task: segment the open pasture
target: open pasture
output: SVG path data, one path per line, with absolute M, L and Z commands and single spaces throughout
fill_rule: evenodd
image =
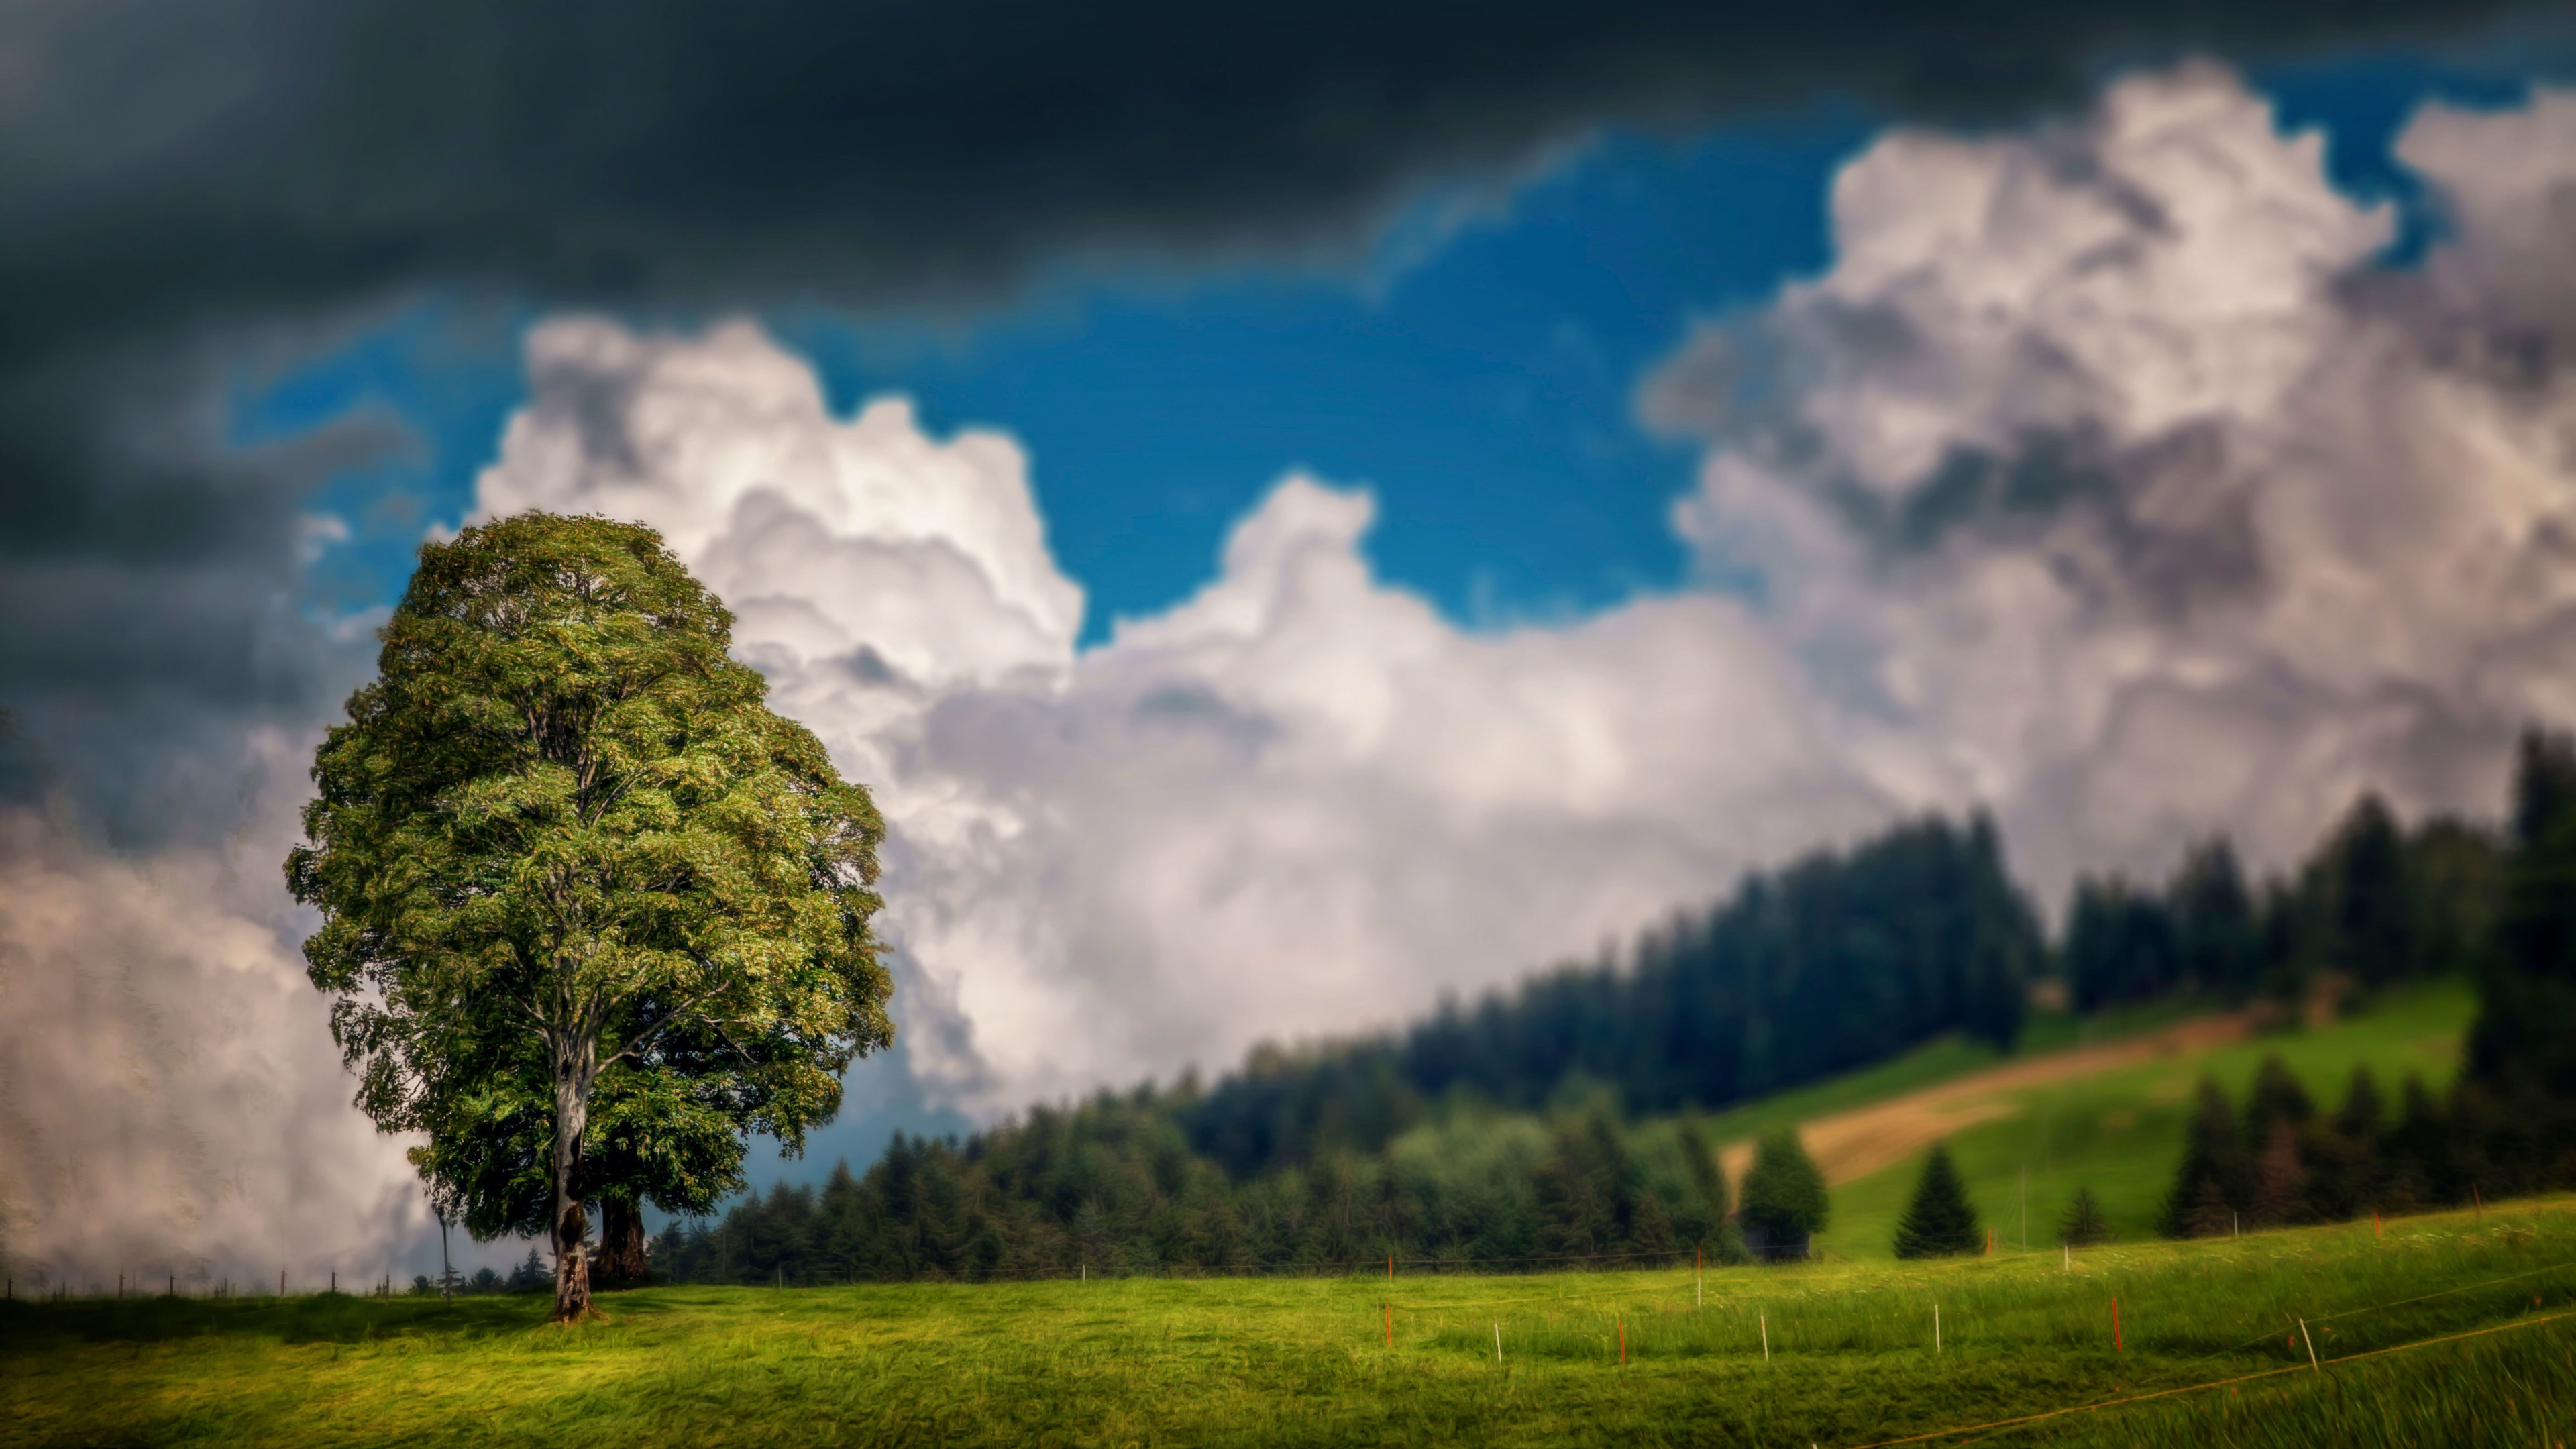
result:
M 2532 1445 L 2576 1440 L 2576 1316 L 2576 1201 L 2564 1198 L 2451 1214 L 2185 1244 L 2158 1243 L 1922 1265 L 1837 1264 L 1710 1271 L 1696 1290 L 1691 1269 L 1553 1275 L 1117 1280 L 792 1289 L 669 1288 L 607 1296 L 609 1321 L 570 1332 L 544 1327 L 541 1299 L 168 1299 L 9 1304 L 0 1318 L 0 1444 L 1190 1444 L 1862 1445 L 2180 1389 L 2192 1392 L 1930 1440 L 1945 1443 Z

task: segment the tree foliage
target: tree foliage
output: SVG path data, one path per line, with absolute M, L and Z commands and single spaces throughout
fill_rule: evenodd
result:
M 1187 1110 L 1191 1142 L 1242 1178 L 1339 1150 L 1374 1151 L 1456 1093 L 1527 1111 L 1543 1108 L 1574 1082 L 1605 1084 L 1630 1113 L 1719 1107 L 1870 1063 L 1951 1031 L 2006 1049 L 2016 1040 L 2030 984 L 2048 956 L 2036 913 L 2011 881 L 1993 824 L 1980 816 L 1963 825 L 1933 817 L 1904 823 L 1844 850 L 1814 852 L 1777 871 L 1748 876 L 1728 898 L 1641 935 L 1625 961 L 1562 968 L 1466 1006 L 1453 1000 L 1407 1032 L 1294 1053 L 1264 1047 Z
M 1759 1139 L 1753 1161 L 1739 1189 L 1739 1216 L 1748 1231 L 1758 1230 L 1772 1244 L 1800 1242 L 1822 1230 L 1829 1219 L 1830 1204 L 1822 1175 L 1793 1130 L 1784 1129 Z
M 2068 1247 L 2087 1247 L 2109 1242 L 2113 1236 L 2107 1217 L 2089 1186 L 2079 1186 L 2060 1225 L 2059 1240 Z
M 766 709 L 761 677 L 728 657 L 730 616 L 645 527 L 531 513 L 470 528 L 451 543 L 429 545 L 382 638 L 379 670 L 317 752 L 306 836 L 285 865 L 290 890 L 324 916 L 305 949 L 314 985 L 333 997 L 333 1032 L 360 1081 L 356 1101 L 386 1131 L 425 1134 L 413 1156 L 437 1200 L 478 1236 L 541 1231 L 555 1238 L 559 1315 L 587 1307 L 586 1203 L 605 1197 L 700 1212 L 739 1187 L 743 1133 L 768 1132 L 791 1148 L 838 1107 L 840 1074 L 853 1057 L 889 1041 L 888 980 L 868 928 L 881 824 L 864 790 L 840 780 L 812 733 Z
M 1966 1255 L 1979 1252 L 1984 1245 L 1981 1227 L 1946 1143 L 1936 1143 L 1928 1156 L 1914 1192 L 1896 1227 L 1893 1243 L 1894 1256 L 1903 1259 Z
M 2491 938 L 2503 891 L 2506 846 L 2492 831 L 2446 817 L 2428 819 L 2408 830 L 2380 796 L 2365 793 L 2289 876 L 2250 882 L 2223 836 L 2195 845 L 2163 885 L 2134 883 L 2119 876 L 2078 878 L 2059 955 L 2075 1007 L 2083 1012 L 2182 992 L 2237 1002 L 2260 995 L 2295 999 L 2330 976 L 2371 991 L 2409 980 L 2460 972 L 2475 966 Z

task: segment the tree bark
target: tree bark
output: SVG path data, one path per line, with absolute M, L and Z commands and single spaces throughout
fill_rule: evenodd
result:
M 610 1198 L 602 1201 L 602 1236 L 594 1267 L 594 1280 L 601 1286 L 642 1286 L 650 1278 L 643 1219 L 639 1203 Z
M 555 1213 L 553 1217 L 556 1264 L 556 1300 L 553 1322 L 577 1322 L 591 1311 L 587 1238 L 588 1220 L 579 1192 L 581 1146 L 586 1130 L 587 1107 L 596 1075 L 596 1042 L 585 1033 L 559 1038 L 555 1054 L 555 1129 L 552 1156 Z

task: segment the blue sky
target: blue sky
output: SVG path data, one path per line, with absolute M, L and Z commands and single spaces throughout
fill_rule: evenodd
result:
M 1753 304 L 1829 263 L 1825 196 L 1833 171 L 1875 134 L 1872 116 L 1828 103 L 1691 138 L 1604 135 L 1499 200 L 1450 216 L 1435 202 L 1397 219 L 1361 264 L 1249 267 L 1172 278 L 1139 271 L 1043 286 L 1016 304 L 968 321 L 865 318 L 784 311 L 763 320 L 816 363 L 837 408 L 886 392 L 910 394 L 933 430 L 997 426 L 1026 444 L 1057 558 L 1090 592 L 1085 639 L 1104 638 L 1114 619 L 1164 609 L 1207 578 L 1225 529 L 1289 468 L 1374 488 L 1381 506 L 1370 552 L 1381 571 L 1470 626 L 1578 614 L 1680 583 L 1685 561 L 1666 514 L 1689 480 L 1690 452 L 1637 426 L 1632 393 L 1641 374 L 1678 345 L 1694 319 Z M 331 354 L 241 390 L 234 435 L 244 443 L 289 435 L 338 417 L 398 421 L 413 446 L 321 489 L 312 507 L 347 518 L 353 537 L 316 561 L 312 601 L 335 610 L 390 602 L 426 523 L 457 521 L 521 391 L 514 336 L 529 319 L 425 302 L 368 330 Z M 2504 105 L 2522 94 L 2528 73 L 2507 59 L 2444 65 L 2387 53 L 2254 73 L 2287 128 L 2325 127 L 2333 176 L 2355 195 L 2395 197 L 2407 218 L 2401 262 L 2434 224 L 2387 143 L 2426 98 Z

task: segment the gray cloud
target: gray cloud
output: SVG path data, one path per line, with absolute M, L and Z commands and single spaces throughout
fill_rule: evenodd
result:
M 315 477 L 309 459 L 245 465 L 216 445 L 211 364 L 426 290 L 538 304 L 971 306 L 1065 260 L 1317 255 L 1348 247 L 1395 200 L 1426 179 L 1505 176 L 1553 143 L 1607 119 L 1680 124 L 1842 93 L 1905 116 L 2002 118 L 2075 98 L 2097 67 L 2193 47 L 2251 55 L 2469 33 L 2550 13 L 2520 0 L 2297 0 L 2184 6 L 1996 0 L 1933 12 L 1884 0 L 1792 7 L 1621 0 L 1592 5 L 1375 3 L 1198 5 L 1142 0 L 1101 5 L 558 0 L 35 0 L 0 11 L 0 570 L 20 647 L 0 657 L 0 692 L 76 779 L 140 830 L 204 814 L 206 797 L 111 785 L 132 762 L 184 743 L 139 723 L 156 712 L 199 715 L 206 753 L 256 717 L 310 719 L 329 707 L 349 663 L 295 610 L 295 498 Z

